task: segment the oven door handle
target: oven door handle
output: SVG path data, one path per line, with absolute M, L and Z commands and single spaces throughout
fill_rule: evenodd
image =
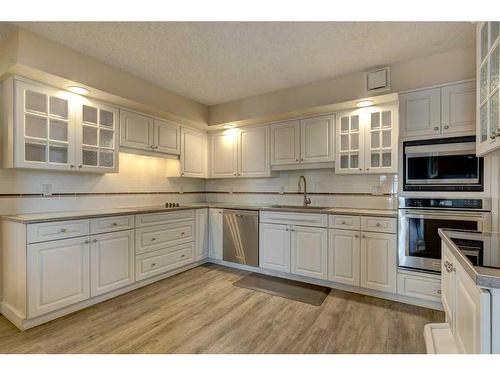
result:
M 427 217 L 437 219 L 456 219 L 485 220 L 485 214 L 471 211 L 466 213 L 453 211 L 447 211 L 431 212 L 427 210 L 408 210 L 404 209 L 402 216 L 408 218 L 423 218 Z

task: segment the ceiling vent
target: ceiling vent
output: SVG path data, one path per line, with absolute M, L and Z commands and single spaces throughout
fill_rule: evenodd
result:
M 379 92 L 386 91 L 390 90 L 390 67 L 383 67 L 385 68 L 380 68 L 366 72 L 365 83 L 366 87 L 366 91 L 370 93 L 375 92 Z

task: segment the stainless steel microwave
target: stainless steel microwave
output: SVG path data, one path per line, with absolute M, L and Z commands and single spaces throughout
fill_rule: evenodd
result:
M 460 137 L 424 140 L 416 140 L 403 142 L 403 155 L 404 159 L 403 170 L 403 191 L 483 191 L 484 187 L 483 176 L 483 158 L 477 157 L 475 153 L 475 136 Z

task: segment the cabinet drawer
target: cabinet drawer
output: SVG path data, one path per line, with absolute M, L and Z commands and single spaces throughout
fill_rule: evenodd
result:
M 164 247 L 177 245 L 183 243 L 194 241 L 194 221 L 187 222 L 183 222 L 143 228 L 136 228 L 136 254 L 139 254 L 157 250 Z
M 284 224 L 304 226 L 321 227 L 327 227 L 328 219 L 326 214 L 313 214 L 294 212 L 282 212 L 264 211 L 260 211 L 260 222 L 266 223 L 277 224 Z
M 341 229 L 354 230 L 360 230 L 360 220 L 361 220 L 359 216 L 337 215 L 329 215 L 329 225 L 328 223 L 329 228 Z
M 176 211 L 145 214 L 136 215 L 136 226 L 141 227 L 153 225 L 164 224 L 177 222 L 189 220 L 194 220 L 194 210 L 184 210 Z
M 364 231 L 380 232 L 391 233 L 397 233 L 397 218 L 369 217 L 361 217 L 361 230 Z
M 171 247 L 163 248 L 156 251 L 136 256 L 136 281 L 142 280 L 182 266 L 191 263 L 194 258 L 194 243 L 189 243 Z
M 59 239 L 71 238 L 74 237 L 85 236 L 89 234 L 89 220 L 73 220 L 69 221 L 61 221 L 31 224 L 27 225 L 27 243 L 34 243 Z
M 436 302 L 441 302 L 441 281 L 439 277 L 430 277 L 410 274 L 398 273 L 398 294 Z
M 131 216 L 121 216 L 90 219 L 90 230 L 91 234 L 95 234 L 125 230 L 134 228 L 134 216 L 130 215 Z

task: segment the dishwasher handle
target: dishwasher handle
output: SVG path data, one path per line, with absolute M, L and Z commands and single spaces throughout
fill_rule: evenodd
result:
M 233 215 L 239 218 L 242 218 L 246 216 L 258 216 L 259 212 L 258 211 L 250 210 L 240 210 L 224 209 L 223 211 L 223 215 Z

